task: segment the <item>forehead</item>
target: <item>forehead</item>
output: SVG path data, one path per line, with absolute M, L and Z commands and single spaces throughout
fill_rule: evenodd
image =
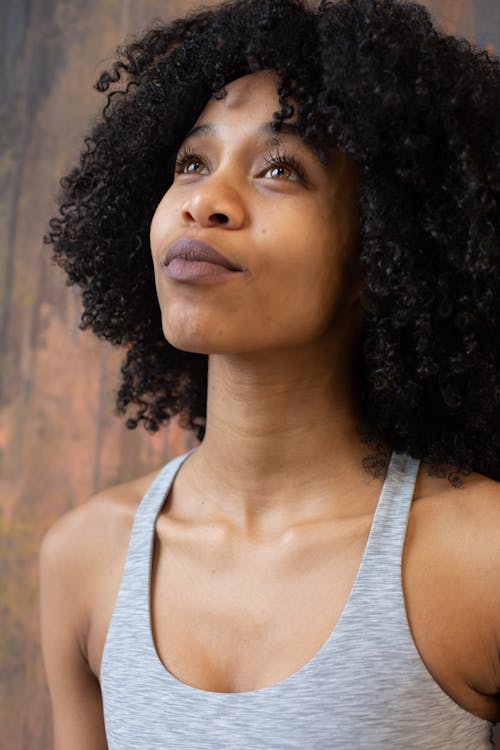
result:
M 337 179 L 345 169 L 356 170 L 356 165 L 335 145 L 320 149 L 305 140 L 299 135 L 295 124 L 298 118 L 296 108 L 292 117 L 285 119 L 278 131 L 273 131 L 270 126 L 274 119 L 273 114 L 281 110 L 277 88 L 279 77 L 275 70 L 264 70 L 243 76 L 228 83 L 223 87 L 227 93 L 222 99 L 212 98 L 208 101 L 191 130 L 184 136 L 185 141 L 194 135 L 200 136 L 211 135 L 233 139 L 235 132 L 239 138 L 262 139 L 263 143 L 278 143 L 283 139 L 293 138 L 313 154 L 325 171 L 335 173 Z
M 225 85 L 226 96 L 220 99 L 211 98 L 206 104 L 199 117 L 196 124 L 211 119 L 238 117 L 250 112 L 254 115 L 272 120 L 273 112 L 280 108 L 277 91 L 278 75 L 274 70 L 265 70 L 250 74 L 234 80 Z M 295 116 L 289 120 L 294 121 Z

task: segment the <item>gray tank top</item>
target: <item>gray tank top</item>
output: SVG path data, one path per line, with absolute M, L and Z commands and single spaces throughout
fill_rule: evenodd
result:
M 168 462 L 159 472 L 136 511 L 124 571 L 105 642 L 101 670 L 101 684 L 107 741 L 110 750 L 269 750 L 273 748 L 302 750 L 481 750 L 492 747 L 493 724 L 463 709 L 440 688 L 422 661 L 414 643 L 407 620 L 401 582 L 401 560 L 411 502 L 420 460 L 393 451 L 355 583 L 337 624 L 320 649 L 303 667 L 278 683 L 258 690 L 235 693 L 212 692 L 190 686 L 173 676 L 161 662 L 154 645 L 150 623 L 150 577 L 155 524 L 178 469 L 194 449 Z

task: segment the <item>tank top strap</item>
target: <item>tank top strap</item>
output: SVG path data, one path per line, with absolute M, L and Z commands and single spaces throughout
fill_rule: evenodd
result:
M 181 466 L 188 457 L 197 448 L 193 448 L 187 452 L 168 461 L 159 471 L 140 503 L 136 511 L 129 540 L 126 560 L 117 599 L 115 605 L 117 611 L 133 603 L 137 618 L 149 622 L 149 588 L 146 582 L 150 582 L 153 547 L 156 520 L 161 510 L 174 479 Z
M 402 557 L 413 495 L 421 459 L 412 457 L 407 453 L 393 450 L 384 482 L 372 523 L 361 565 L 355 583 L 350 603 L 357 608 L 362 607 L 369 607 L 371 611 L 398 611 L 401 607 L 401 573 Z
M 193 448 L 185 453 L 169 460 L 159 471 L 137 508 L 135 521 L 137 521 L 139 526 L 143 523 L 155 522 L 158 515 L 161 510 L 174 479 L 183 462 L 197 449 Z
M 373 520 L 370 536 L 367 547 L 367 556 L 377 558 L 384 556 L 388 559 L 399 559 L 402 552 L 405 540 L 409 514 L 421 459 L 412 457 L 407 453 L 393 451 L 385 480 Z

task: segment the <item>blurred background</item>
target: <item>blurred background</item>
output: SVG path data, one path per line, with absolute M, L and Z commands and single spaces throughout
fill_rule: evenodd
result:
M 141 34 L 155 18 L 167 21 L 202 3 L 161 0 L 1 0 L 0 50 L 2 91 L 0 103 L 0 513 L 0 710 L 1 746 L 7 750 L 49 750 L 52 746 L 50 706 L 42 665 L 39 641 L 38 587 L 38 550 L 42 536 L 57 517 L 103 488 L 159 469 L 166 461 L 198 444 L 193 435 L 182 430 L 175 419 L 166 430 L 151 436 L 141 428 L 130 432 L 113 413 L 122 352 L 78 329 L 81 311 L 78 290 L 66 286 L 63 272 L 49 262 L 51 249 L 41 243 L 50 217 L 54 215 L 58 181 L 76 162 L 84 137 L 106 98 L 92 88 L 101 71 L 110 65 L 116 47 L 130 35 Z M 444 31 L 468 38 L 498 55 L 500 42 L 500 0 L 425 0 L 436 22 Z

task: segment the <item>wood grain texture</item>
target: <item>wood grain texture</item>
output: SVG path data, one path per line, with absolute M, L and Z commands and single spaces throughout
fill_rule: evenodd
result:
M 8 750 L 49 750 L 52 742 L 49 702 L 39 649 L 37 556 L 41 537 L 53 521 L 67 509 L 82 503 L 97 490 L 157 469 L 170 458 L 194 446 L 197 441 L 174 421 L 168 429 L 151 437 L 141 429 L 129 432 L 113 413 L 121 353 L 78 329 L 80 307 L 78 290 L 65 286 L 63 273 L 48 262 L 49 252 L 41 240 L 53 212 L 59 177 L 72 166 L 94 115 L 105 99 L 91 88 L 117 47 L 128 35 L 142 32 L 154 18 L 169 20 L 198 4 L 179 0 L 87 0 L 3 0 L 0 31 L 3 96 L 1 102 L 0 155 L 0 244 L 0 356 L 1 544 L 0 719 L 2 746 Z M 468 37 L 498 53 L 500 38 L 500 3 L 496 0 L 427 0 L 428 7 L 445 31 Z

